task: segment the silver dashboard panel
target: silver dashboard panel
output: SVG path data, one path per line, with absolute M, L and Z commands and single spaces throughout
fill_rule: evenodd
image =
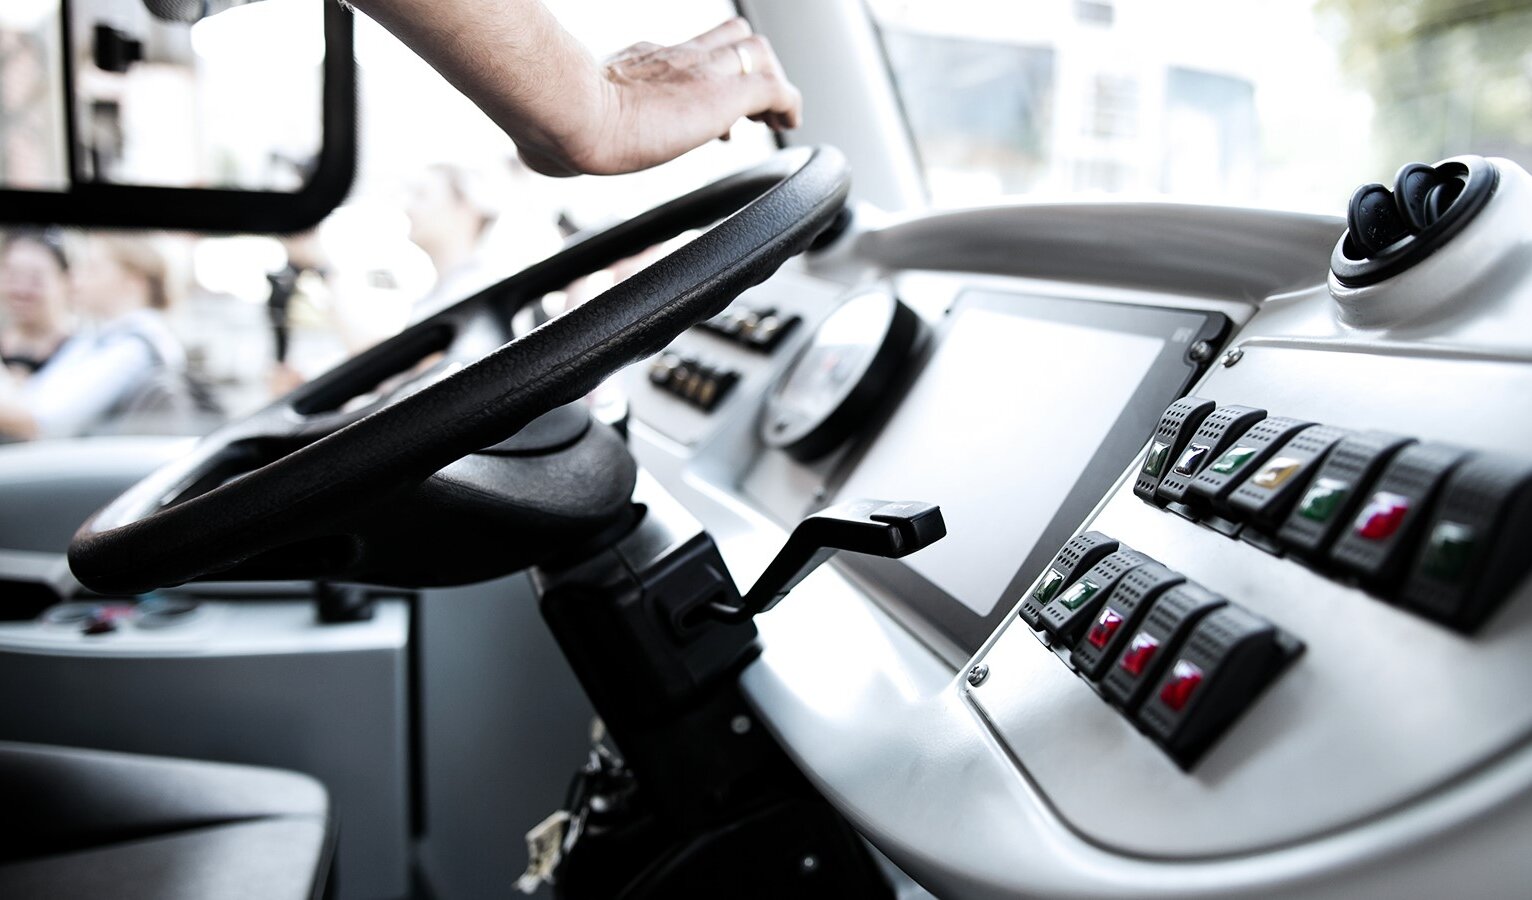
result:
M 1460 777 L 1532 736 L 1532 694 L 1525 689 L 1528 659 L 1532 657 L 1532 585 L 1526 585 L 1478 635 L 1469 638 L 1283 559 L 1148 505 L 1124 483 L 1089 527 L 1107 533 L 1279 625 L 1305 642 L 1308 648 L 1189 774 L 1180 770 L 1015 619 L 984 656 L 992 677 L 970 695 L 1066 820 L 1105 845 L 1136 854 L 1191 857 L 1244 853 L 1302 839 L 1373 817 Z M 1214 369 L 1197 396 L 1346 427 L 1384 429 L 1483 450 L 1525 454 L 1532 445 L 1532 422 L 1478 398 L 1532 396 L 1532 365 L 1421 358 L 1397 355 L 1250 346 L 1237 366 Z
M 764 654 L 743 675 L 744 688 L 763 719 L 819 788 L 885 853 L 940 897 L 1501 896 L 1521 894 L 1532 870 L 1524 842 L 1532 830 L 1532 709 L 1518 694 L 1532 628 L 1532 601 L 1515 597 L 1479 638 L 1466 638 L 1140 502 L 1128 494 L 1107 496 L 1090 522 L 1280 623 L 1308 643 L 1308 650 L 1189 775 L 1177 769 L 1022 628 L 1004 628 L 978 654 L 991 663 L 991 678 L 971 694 L 958 675 L 970 661 L 933 635 L 893 597 L 836 569 L 820 570 L 760 622 Z M 1532 427 L 1505 404 L 1531 388 L 1525 242 L 1483 233 L 1526 232 L 1525 181 L 1512 179 L 1510 203 L 1423 265 L 1458 277 L 1436 305 L 1414 300 L 1363 328 L 1332 300 L 1322 281 L 1335 222 L 1251 212 L 1104 204 L 1067 209 L 1067 230 L 1050 229 L 1058 210 L 1023 206 L 909 220 L 856 238 L 809 266 L 809 274 L 840 286 L 889 275 L 934 294 L 995 282 L 994 274 L 1054 278 L 1057 291 L 1165 295 L 1179 285 L 1189 305 L 1235 284 L 1239 273 L 1220 264 L 1210 279 L 1199 265 L 1231 245 L 1259 276 L 1218 303 L 1237 307 L 1239 364 L 1214 370 L 1196 393 L 1346 426 L 1387 427 L 1485 449 L 1521 451 Z M 702 437 L 686 446 L 650 429 L 635 402 L 634 450 L 641 463 L 713 532 L 738 580 L 751 581 L 823 481 L 824 471 L 782 461 L 754 444 L 746 396 Z M 1089 274 L 1110 250 L 1130 246 L 1153 277 L 1135 284 L 1131 267 L 1110 268 L 1101 288 Z M 934 270 L 938 257 L 991 274 L 905 275 L 898 261 Z M 1501 254 L 1480 279 L 1461 276 L 1488 247 Z M 1373 294 L 1346 301 L 1386 309 L 1392 297 Z

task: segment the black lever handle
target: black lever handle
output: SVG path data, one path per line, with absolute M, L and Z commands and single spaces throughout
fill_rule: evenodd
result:
M 838 551 L 843 550 L 888 558 L 900 558 L 930 545 L 946 535 L 946 526 L 939 507 L 929 503 L 909 501 L 856 500 L 828 507 L 806 518 L 797 525 L 786 543 L 738 605 L 715 601 L 707 607 L 714 618 L 731 623 L 746 621 L 775 605 L 809 574 Z

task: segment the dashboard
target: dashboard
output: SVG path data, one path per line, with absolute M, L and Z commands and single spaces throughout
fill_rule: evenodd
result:
M 682 336 L 654 366 L 628 372 L 633 451 L 647 471 L 710 528 L 740 582 L 749 583 L 800 517 L 836 501 L 864 497 L 940 503 L 949 537 L 902 561 L 839 558 L 759 620 L 763 651 L 743 682 L 761 717 L 830 800 L 889 857 L 940 896 L 1154 896 L 1424 894 L 1506 895 L 1532 872 L 1518 846 L 1532 830 L 1532 701 L 1524 692 L 1532 619 L 1521 551 L 1532 516 L 1532 427 L 1519 411 L 1532 390 L 1532 298 L 1527 273 L 1532 180 L 1511 162 L 1476 165 L 1475 209 L 1454 219 L 1451 234 L 1411 257 L 1408 241 L 1357 262 L 1343 219 L 1154 203 L 1022 204 L 856 223 L 850 236 L 747 293 L 715 321 Z

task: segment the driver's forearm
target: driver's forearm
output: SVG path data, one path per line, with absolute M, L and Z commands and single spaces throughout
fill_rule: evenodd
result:
M 354 5 L 378 21 L 446 77 L 510 135 L 530 165 L 546 174 L 573 175 L 587 168 L 585 161 L 599 149 L 600 131 L 612 102 L 610 85 L 589 53 L 538 0 L 354 0 Z

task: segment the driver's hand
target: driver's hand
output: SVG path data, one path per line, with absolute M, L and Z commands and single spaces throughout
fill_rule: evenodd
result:
M 763 122 L 778 131 L 797 127 L 801 117 L 802 95 L 788 80 L 767 39 L 754 33 L 744 18 L 734 18 L 682 44 L 666 47 L 651 43 L 638 43 L 607 60 L 601 70 L 605 80 L 605 108 L 593 143 L 581 160 L 580 170 L 590 174 L 614 174 L 647 168 L 667 161 L 714 138 L 727 138 L 730 129 L 741 117 Z M 533 168 L 547 173 L 560 168 L 557 162 L 540 159 L 536 151 L 523 147 L 522 155 Z
M 416 51 L 505 129 L 530 167 L 544 175 L 617 174 L 655 166 L 727 133 L 740 118 L 757 119 L 778 130 L 798 126 L 802 101 L 766 40 L 753 34 L 746 20 L 735 18 L 681 45 L 637 44 L 599 66 L 538 0 L 353 0 Z

